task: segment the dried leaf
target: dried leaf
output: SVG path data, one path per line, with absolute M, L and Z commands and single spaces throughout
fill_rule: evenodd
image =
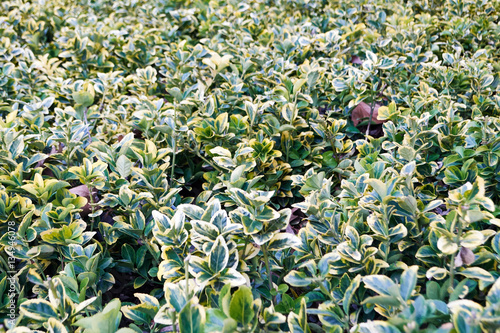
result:
M 91 212 L 90 201 L 90 193 L 88 187 L 85 185 L 81 185 L 69 189 L 69 192 L 74 194 L 78 196 L 84 197 L 88 200 L 87 204 L 83 207 L 82 208 L 83 212 L 81 212 L 85 215 L 87 215 Z M 94 188 L 93 194 L 94 198 L 94 202 L 98 202 L 98 197 L 97 199 L 96 192 L 97 192 Z M 94 208 L 98 209 L 98 206 Z
M 456 267 L 460 267 L 463 265 L 468 265 L 472 264 L 475 260 L 475 256 L 473 252 L 473 251 L 468 248 L 464 247 L 461 247 L 461 248 L 458 255 L 456 256 L 455 261 L 455 265 Z
M 363 121 L 368 120 L 370 116 L 370 112 L 371 108 L 370 105 L 364 102 L 360 102 L 352 111 L 351 118 L 355 126 L 359 124 Z M 379 103 L 375 103 L 374 108 L 372 119 L 372 123 L 377 124 L 381 124 L 385 122 L 386 121 L 380 120 L 378 120 L 378 110 L 381 105 Z
M 351 63 L 354 64 L 360 65 L 363 64 L 362 59 L 361 61 L 360 57 L 355 55 L 356 56 L 352 56 L 351 59 Z
M 70 191 L 70 192 L 79 196 L 85 197 L 85 198 L 89 199 L 90 197 L 90 192 L 87 186 L 85 185 L 81 185 L 79 186 L 74 187 L 68 190 Z

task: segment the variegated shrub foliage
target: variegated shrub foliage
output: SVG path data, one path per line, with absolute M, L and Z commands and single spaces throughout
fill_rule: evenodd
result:
M 2 0 L 0 10 L 0 332 L 182 332 L 438 332 L 443 333 L 498 332 L 500 324 L 500 0 L 70 0 Z

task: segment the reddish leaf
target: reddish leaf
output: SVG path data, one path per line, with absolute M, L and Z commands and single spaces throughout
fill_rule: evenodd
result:
M 351 118 L 355 126 L 356 126 L 362 122 L 369 119 L 370 115 L 370 109 L 371 111 L 370 105 L 364 102 L 360 102 L 353 110 L 351 116 Z M 382 120 L 378 120 L 378 110 L 381 104 L 375 103 L 374 108 L 372 119 L 372 123 L 375 124 L 381 124 L 386 122 Z
M 351 63 L 354 64 L 361 65 L 363 63 L 361 59 L 360 60 L 359 56 L 355 56 L 357 55 L 351 57 Z
M 69 193 L 70 192 L 77 195 L 78 196 L 84 197 L 87 199 L 88 203 L 83 207 L 82 208 L 83 212 L 81 212 L 85 215 L 87 215 L 91 212 L 90 201 L 90 193 L 88 187 L 85 185 L 80 185 L 69 189 Z M 93 194 L 94 202 L 98 201 L 96 194 L 97 191 L 94 188 Z M 96 210 L 98 209 L 96 206 Z
M 455 259 L 455 263 L 456 267 L 460 267 L 463 265 L 468 265 L 472 264 L 475 260 L 475 256 L 473 252 L 469 248 L 461 247 L 459 253 L 459 254 Z

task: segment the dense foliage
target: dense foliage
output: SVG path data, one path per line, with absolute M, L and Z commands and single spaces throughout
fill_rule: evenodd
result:
M 341 1 L 191 0 L 5 0 L 0 3 L 0 313 L 0 331 L 23 332 L 170 332 L 493 332 L 500 327 L 500 207 L 496 205 L 500 197 L 500 2 L 496 0 L 345 0 Z

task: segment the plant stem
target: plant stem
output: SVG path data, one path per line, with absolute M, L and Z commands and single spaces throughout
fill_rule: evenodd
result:
M 87 114 L 87 108 L 85 108 L 84 111 L 84 122 L 86 126 L 86 133 L 88 137 L 89 141 L 89 144 L 93 143 L 92 142 L 92 137 L 90 132 L 88 119 Z
M 176 151 L 177 147 L 176 143 L 177 139 L 176 140 L 176 136 L 174 133 L 173 151 L 172 163 L 171 174 L 171 185 L 172 185 L 174 177 L 175 164 L 176 156 Z
M 456 253 L 455 251 L 452 255 L 450 265 L 450 280 L 449 289 L 450 293 L 453 291 L 454 287 L 455 264 Z M 456 236 L 455 237 L 455 241 L 458 247 L 457 251 L 460 251 L 460 239 L 462 232 L 462 223 L 460 218 L 459 216 L 457 221 L 458 225 L 458 232 Z
M 185 274 L 186 292 L 185 290 L 186 296 L 186 300 L 189 300 L 191 297 L 189 293 L 189 273 L 188 271 L 189 267 L 189 263 L 190 255 L 188 255 L 185 260 Z
M 370 106 L 370 114 L 369 119 L 365 136 L 368 136 L 369 134 L 371 124 L 373 116 L 374 110 L 375 99 L 372 92 L 371 96 L 372 100 Z
M 94 218 L 95 208 L 94 204 L 95 206 L 93 195 L 93 189 L 91 185 L 87 185 L 89 192 L 89 198 L 91 209 L 92 216 L 91 217 L 91 231 L 95 230 L 94 229 L 95 217 Z
M 333 298 L 326 288 L 323 284 L 322 281 L 318 283 L 318 285 L 321 291 L 327 296 L 331 299 L 333 299 Z
M 448 291 L 450 294 L 453 290 L 454 286 L 454 264 L 456 255 L 456 251 L 455 253 L 453 253 L 451 258 L 449 271 L 450 277 L 450 282 L 448 287 Z
M 173 326 L 172 324 L 173 332 L 176 333 L 177 333 L 177 326 L 176 328 L 177 324 L 176 325 L 177 317 L 177 313 L 175 312 L 173 312 Z
M 156 257 L 155 253 L 147 240 L 143 239 L 142 240 L 146 246 L 148 250 L 151 254 L 157 266 L 159 266 L 160 263 Z
M 350 332 L 350 315 L 351 314 L 347 313 L 344 318 L 343 326 L 344 330 L 343 332 Z
M 243 261 L 245 260 L 246 256 L 246 249 L 248 244 L 249 238 L 249 236 L 246 236 L 245 239 L 244 247 L 243 249 L 243 253 L 241 259 Z
M 211 166 L 216 170 L 222 172 L 224 172 L 224 170 L 223 170 L 204 157 L 204 156 L 199 153 L 199 151 L 189 148 L 189 151 L 194 153 L 201 159 L 206 163 Z
M 171 184 L 169 185 L 173 186 L 174 177 L 175 165 L 176 156 L 177 144 L 177 133 L 174 127 L 173 132 L 173 150 L 172 154 L 173 154 L 172 160 L 171 177 Z M 174 126 L 176 126 L 177 116 L 176 108 L 174 108 Z
M 45 282 L 47 279 L 42 267 L 39 263 L 37 259 L 34 259 L 35 266 L 39 269 L 42 277 Z
M 264 262 L 265 264 L 268 277 L 269 290 L 271 291 L 273 288 L 272 278 L 271 271 L 269 263 L 268 252 L 267 252 L 268 250 L 266 245 L 262 245 L 262 249 L 264 257 Z M 275 299 L 274 295 L 272 298 L 274 304 Z
M 375 98 L 373 92 L 373 90 L 371 96 L 372 99 L 370 107 L 370 112 L 369 121 L 367 126 L 367 130 L 365 135 L 368 136 L 369 134 L 369 132 L 372 121 L 374 111 L 375 103 Z M 383 93 L 387 86 L 388 85 L 384 84 L 380 91 L 377 95 L 376 97 L 380 97 Z
M 6 260 L 1 256 L 0 255 L 0 260 L 4 266 L 5 267 L 5 271 L 9 271 L 9 269 L 10 271 L 9 266 Z
M 103 92 L 103 96 L 100 104 L 98 110 L 99 115 L 103 109 L 105 101 L 106 94 L 107 92 L 107 88 L 105 88 Z

